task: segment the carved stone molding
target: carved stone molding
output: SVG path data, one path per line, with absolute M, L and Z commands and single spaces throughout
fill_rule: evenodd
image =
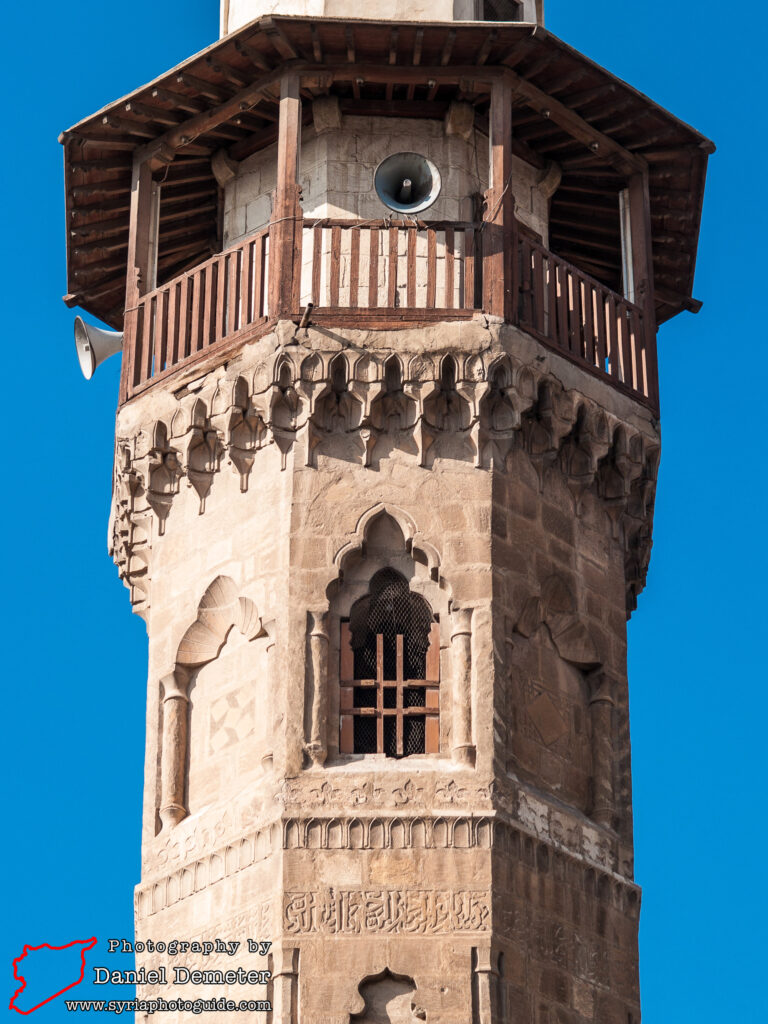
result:
M 651 519 L 659 454 L 659 440 L 618 419 L 585 395 L 568 389 L 544 369 L 522 364 L 510 354 L 493 351 L 468 354 L 460 349 L 440 355 L 425 352 L 409 357 L 385 350 L 320 352 L 292 346 L 276 351 L 269 364 L 218 382 L 205 399 L 183 389 L 173 401 L 175 410 L 133 436 L 117 440 L 111 550 L 139 612 L 147 603 L 152 518 L 156 518 L 158 535 L 165 531 L 183 475 L 199 497 L 201 515 L 223 464 L 234 466 L 244 492 L 258 468 L 258 455 L 266 446 L 277 445 L 284 470 L 290 450 L 300 444 L 308 466 L 316 465 L 318 456 L 358 458 L 362 466 L 372 466 L 382 440 L 412 453 L 416 463 L 426 467 L 445 439 L 451 439 L 451 458 L 464 458 L 479 468 L 504 471 L 509 453 L 522 447 L 535 468 L 542 490 L 551 471 L 563 474 L 573 498 L 575 516 L 581 516 L 586 494 L 592 492 L 612 521 L 614 536 L 624 538 L 628 610 L 632 610 L 645 579 L 650 550 Z
M 135 916 L 137 921 L 151 916 L 230 876 L 272 856 L 280 847 L 280 825 L 272 824 L 234 840 L 162 877 L 144 883 L 137 888 L 135 895 Z
M 288 818 L 283 823 L 283 849 L 398 849 L 491 848 L 494 822 L 491 817 L 455 816 L 383 816 Z

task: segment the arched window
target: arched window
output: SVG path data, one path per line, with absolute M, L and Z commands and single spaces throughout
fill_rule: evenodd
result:
M 368 593 L 352 606 L 349 619 L 341 623 L 340 658 L 340 753 L 381 753 L 393 757 L 439 752 L 439 626 L 426 600 L 410 590 L 406 578 L 392 568 L 384 568 L 372 577 Z

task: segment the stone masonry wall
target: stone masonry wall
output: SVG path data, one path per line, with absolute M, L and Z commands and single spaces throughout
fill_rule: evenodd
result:
M 398 332 L 298 330 L 287 322 L 208 373 L 190 373 L 127 404 L 118 415 L 114 522 L 114 555 L 150 634 L 143 875 L 136 897 L 137 938 L 247 937 L 272 941 L 269 953 L 240 952 L 217 965 L 270 969 L 275 978 L 227 994 L 273 1001 L 275 1024 L 315 1024 L 348 1024 L 352 1020 L 424 1020 L 446 1024 L 516 1019 L 543 1024 L 621 1024 L 638 1019 L 636 949 L 638 894 L 632 882 L 631 813 L 625 655 L 625 609 L 643 580 L 627 574 L 649 529 L 658 447 L 657 425 L 641 406 L 515 329 L 478 319 Z M 339 752 L 339 625 L 376 570 L 388 564 L 402 573 L 440 619 L 440 742 L 438 752 L 395 759 Z

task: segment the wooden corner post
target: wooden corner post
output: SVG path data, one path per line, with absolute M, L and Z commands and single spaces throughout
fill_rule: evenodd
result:
M 133 162 L 129 222 L 129 235 L 127 259 L 127 272 L 122 363 L 120 389 L 120 404 L 126 400 L 134 383 L 134 367 L 137 357 L 137 346 L 142 328 L 139 301 L 149 288 L 152 258 L 152 179 L 150 162 L 137 155 Z
M 493 80 L 491 88 L 489 150 L 489 188 L 485 195 L 485 209 L 483 229 L 483 307 L 486 312 L 516 322 L 518 248 L 511 175 L 512 169 L 512 129 L 511 125 L 512 85 L 508 75 Z
M 644 382 L 647 396 L 653 404 L 655 411 L 659 412 L 658 370 L 657 359 L 653 260 L 651 242 L 652 236 L 648 173 L 647 169 L 631 174 L 628 182 L 630 223 L 632 246 L 632 261 L 635 289 L 635 303 L 642 308 L 644 325 L 643 337 L 635 340 L 644 349 L 644 353 L 638 353 L 640 366 L 644 366 L 646 380 L 637 382 L 639 391 L 643 389 Z
M 277 166 L 277 182 L 270 225 L 269 316 L 276 318 L 298 311 L 300 297 L 302 214 L 298 176 L 301 124 L 300 78 L 298 72 L 290 72 L 281 77 L 280 92 Z

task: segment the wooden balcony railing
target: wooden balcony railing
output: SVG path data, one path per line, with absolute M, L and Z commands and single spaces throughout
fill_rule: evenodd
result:
M 649 351 L 645 313 L 642 309 L 534 242 L 524 239 L 520 243 L 521 265 L 519 307 L 519 326 L 577 361 L 608 375 L 612 381 L 653 402 L 656 382 L 655 352 Z M 655 324 L 649 329 L 655 333 Z
M 268 250 L 269 232 L 264 230 L 140 298 L 138 305 L 135 337 L 131 345 L 126 337 L 125 353 L 132 362 L 128 372 L 134 394 L 225 339 L 230 339 L 246 330 L 267 322 Z
M 483 244 L 483 225 L 466 222 L 371 222 L 304 219 L 302 231 L 291 232 L 292 265 L 281 268 L 292 280 L 270 282 L 270 232 L 268 228 L 138 299 L 135 318 L 126 318 L 126 398 L 131 397 L 180 367 L 198 361 L 215 345 L 218 351 L 282 318 L 298 318 L 308 303 L 313 302 L 312 318 L 376 327 L 472 317 L 495 291 L 483 285 L 483 271 L 496 273 L 499 265 Z M 509 319 L 553 349 L 657 410 L 658 406 L 655 329 L 644 310 L 529 239 L 518 242 L 518 259 L 510 274 L 513 281 Z M 286 308 L 299 297 L 299 309 Z
M 480 294 L 476 287 L 475 224 L 466 222 L 355 222 L 324 219 L 304 228 L 305 252 L 311 243 L 310 257 L 302 268 L 302 300 L 311 299 L 316 309 L 345 310 L 363 310 L 386 319 L 397 319 L 406 311 L 418 310 L 436 319 L 463 309 L 470 316 L 479 305 Z

